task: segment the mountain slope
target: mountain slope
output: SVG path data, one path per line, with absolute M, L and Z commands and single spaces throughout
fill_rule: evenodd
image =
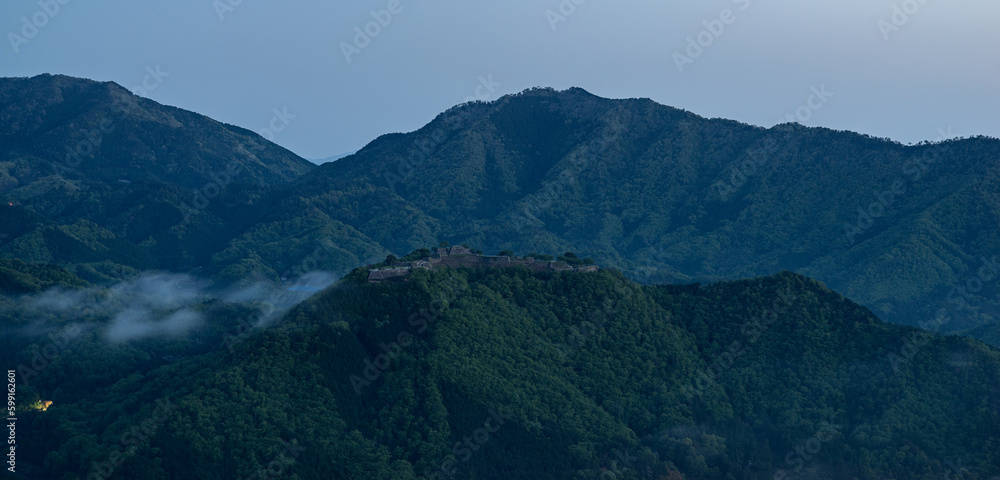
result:
M 223 175 L 232 161 L 240 183 L 266 185 L 291 180 L 313 169 L 311 163 L 245 129 L 220 123 L 198 114 L 163 105 L 135 95 L 111 82 L 101 83 L 64 76 L 41 75 L 33 78 L 7 78 L 0 81 L 0 159 L 14 164 L 8 167 L 1 191 L 25 187 L 34 181 L 55 174 L 65 176 L 68 180 L 99 181 L 113 184 L 123 180 L 173 184 L 189 189 L 199 189 Z
M 392 251 L 403 252 L 443 239 L 488 250 L 587 252 L 602 264 L 617 267 L 646 282 L 665 282 L 764 275 L 787 269 L 823 280 L 891 321 L 916 325 L 934 319 L 939 308 L 951 308 L 947 331 L 959 331 L 997 321 L 998 297 L 992 276 L 983 279 L 986 289 L 967 293 L 964 308 L 957 308 L 953 290 L 964 285 L 999 249 L 1000 199 L 996 196 L 1000 140 L 976 138 L 910 146 L 847 132 L 788 125 L 765 129 L 718 119 L 707 119 L 646 100 L 607 100 L 576 89 L 560 92 L 538 88 L 491 103 L 473 103 L 454 108 L 414 133 L 382 136 L 355 155 L 321 166 L 289 187 L 288 207 L 302 201 L 355 228 Z
M 53 475 L 111 470 L 125 478 L 246 478 L 268 467 L 292 478 L 593 478 L 611 473 L 617 478 L 759 479 L 784 478 L 940 478 L 957 460 L 964 478 L 989 478 L 1000 473 L 1000 404 L 1000 359 L 996 351 L 969 339 L 936 336 L 881 322 L 868 311 L 814 281 L 792 274 L 705 286 L 641 286 L 613 272 L 543 274 L 516 269 L 464 269 L 415 272 L 409 282 L 368 284 L 364 268 L 290 313 L 281 324 L 267 330 L 246 332 L 208 352 L 188 355 L 172 363 L 140 363 L 141 369 L 109 374 L 103 358 L 163 349 L 155 344 L 93 349 L 104 341 L 91 331 L 58 361 L 32 384 L 41 398 L 55 400 L 55 407 L 26 416 L 31 454 L 22 459 Z M 80 381 L 58 383 L 70 367 L 78 378 L 105 377 L 99 388 L 72 387 Z M 130 427 L 149 423 L 152 434 L 132 438 Z M 115 450 L 127 452 L 119 466 L 107 461 Z M 172 405 L 166 415 L 156 407 L 165 403 Z
M 92 282 L 107 282 L 133 277 L 138 270 L 157 269 L 188 271 L 208 264 L 213 254 L 225 249 L 229 241 L 252 225 L 269 190 L 309 172 L 315 165 L 249 131 L 135 96 L 119 85 L 60 76 L 43 75 L 32 78 L 0 78 L 0 197 L 0 255 L 33 263 L 56 264 Z

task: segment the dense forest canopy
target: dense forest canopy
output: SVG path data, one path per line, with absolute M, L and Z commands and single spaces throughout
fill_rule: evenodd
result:
M 109 468 L 122 478 L 247 478 L 270 466 L 294 478 L 602 478 L 612 471 L 616 478 L 859 478 L 940 478 L 954 465 L 961 465 L 963 478 L 989 478 L 1000 473 L 1000 354 L 975 340 L 939 336 L 881 322 L 870 312 L 815 281 L 792 273 L 702 286 L 642 286 L 613 271 L 540 273 L 523 268 L 461 268 L 416 271 L 406 282 L 368 283 L 361 268 L 268 326 L 243 326 L 258 310 L 220 300 L 197 307 L 213 314 L 207 326 L 184 335 L 108 344 L 99 315 L 88 319 L 30 382 L 31 393 L 53 406 L 24 416 L 31 444 L 25 450 L 37 473 L 68 479 Z M 32 346 L 18 352 L 5 349 L 5 362 L 30 367 Z M 108 463 L 110 453 L 121 451 L 120 465 Z M 132 431 L 145 421 L 151 432 Z

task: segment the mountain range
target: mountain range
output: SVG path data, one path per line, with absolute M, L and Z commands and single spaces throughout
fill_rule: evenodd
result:
M 135 96 L 115 84 L 47 75 L 0 81 L 0 142 L 1 256 L 59 267 L 87 282 L 111 282 L 150 269 L 193 272 L 228 282 L 282 281 L 313 268 L 344 274 L 356 266 L 445 241 L 491 252 L 578 252 L 644 283 L 717 281 L 794 271 L 819 280 L 864 305 L 885 320 L 998 342 L 998 296 L 997 167 L 1000 139 L 977 137 L 908 145 L 854 133 L 786 124 L 767 129 L 720 119 L 708 119 L 644 99 L 610 100 L 580 90 L 533 89 L 492 102 L 472 102 L 449 109 L 415 132 L 380 136 L 354 155 L 318 167 L 248 131 Z
M 415 132 L 383 135 L 353 155 L 317 166 L 247 130 L 135 96 L 116 84 L 47 75 L 0 80 L 0 361 L 16 379 L 17 475 L 32 480 L 91 478 L 316 479 L 841 479 L 1000 479 L 1000 357 L 997 171 L 1000 140 L 978 137 L 904 145 L 885 139 L 792 124 L 764 128 L 692 114 L 643 99 L 605 100 L 580 89 L 533 89 L 492 102 L 471 102 L 449 109 Z M 370 271 L 410 265 L 459 243 L 448 252 L 558 259 L 588 268 L 482 267 L 466 256 L 370 281 Z

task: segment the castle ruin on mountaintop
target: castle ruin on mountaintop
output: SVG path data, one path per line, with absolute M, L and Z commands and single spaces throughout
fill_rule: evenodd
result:
M 473 253 L 469 248 L 462 246 L 440 247 L 430 256 L 410 262 L 398 262 L 388 266 L 369 270 L 368 281 L 374 283 L 392 279 L 397 279 L 409 276 L 413 269 L 431 269 L 439 267 L 451 268 L 470 267 L 482 267 L 505 268 L 523 266 L 534 271 L 565 271 L 588 272 L 598 271 L 599 267 L 595 265 L 582 265 L 574 266 L 562 261 L 537 260 L 532 257 L 513 257 L 504 255 L 492 256 Z

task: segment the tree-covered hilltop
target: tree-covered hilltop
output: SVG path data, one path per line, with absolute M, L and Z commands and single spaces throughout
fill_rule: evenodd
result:
M 14 190 L 11 199 L 29 198 L 33 192 L 15 192 L 43 179 L 59 177 L 59 182 L 78 186 L 100 182 L 113 185 L 128 182 L 145 182 L 178 185 L 187 189 L 200 189 L 229 175 L 242 184 L 266 185 L 290 181 L 311 170 L 315 165 L 246 129 L 221 123 L 190 111 L 163 105 L 135 94 L 112 82 L 99 82 L 60 75 L 41 75 L 31 78 L 0 78 L 0 156 L 5 168 L 0 173 L 0 191 Z M 49 188 L 60 189 L 65 185 L 50 184 Z M 31 198 L 34 204 L 41 199 Z
M 38 398 L 56 402 L 47 411 L 25 414 L 23 461 L 35 466 L 39 474 L 67 480 L 101 471 L 122 478 L 242 479 L 251 477 L 392 479 L 423 478 L 625 479 L 940 478 L 946 474 L 984 480 L 1000 473 L 1000 353 L 974 340 L 940 336 L 881 322 L 870 312 L 815 281 L 787 272 L 764 278 L 706 285 L 644 286 L 608 269 L 590 273 L 532 272 L 526 269 L 459 269 L 416 270 L 407 282 L 368 283 L 361 268 L 264 330 L 232 326 L 245 312 L 220 312 L 208 328 L 187 338 L 108 346 L 100 339 L 98 318 L 31 382 Z M 172 347 L 173 361 L 139 358 Z M 119 358 L 133 363 L 126 369 L 106 368 Z M 61 383 L 69 371 L 81 381 Z M 30 347 L 19 361 L 29 362 Z
M 317 269 L 343 274 L 352 268 L 446 240 L 490 252 L 586 252 L 602 267 L 616 268 L 642 283 L 700 282 L 768 275 L 787 270 L 819 279 L 890 321 L 997 342 L 1000 315 L 999 250 L 998 139 L 976 137 L 910 145 L 848 132 L 790 125 L 762 128 L 720 119 L 709 119 L 642 99 L 601 99 L 582 90 L 533 89 L 489 103 L 472 102 L 449 109 L 415 132 L 383 135 L 355 154 L 317 168 L 254 133 L 137 97 L 115 85 L 65 77 L 41 76 L 0 81 L 0 136 L 0 257 L 57 266 L 91 283 L 109 283 L 152 269 L 198 273 L 225 282 L 278 282 Z
M 208 265 L 213 255 L 225 249 L 234 236 L 247 230 L 269 188 L 293 180 L 316 166 L 253 132 L 137 96 L 116 84 L 62 76 L 42 75 L 31 78 L 0 78 L 0 257 L 18 259 L 29 263 L 56 265 L 90 282 L 103 283 L 132 278 L 141 270 L 156 269 L 187 271 Z M 0 285 L 0 292 L 14 293 Z

